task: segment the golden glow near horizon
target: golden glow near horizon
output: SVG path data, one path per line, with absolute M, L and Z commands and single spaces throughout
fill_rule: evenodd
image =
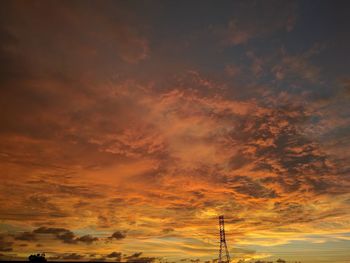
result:
M 1 65 L 0 196 L 0 259 L 22 259 L 33 253 L 45 252 L 48 260 L 97 260 L 135 262 L 216 262 L 219 248 L 218 215 L 225 215 L 226 237 L 233 262 L 267 262 L 281 259 L 291 262 L 322 263 L 347 263 L 350 257 L 350 223 L 349 66 L 349 38 L 346 25 L 338 21 L 350 21 L 343 12 L 348 3 L 314 2 L 318 9 L 310 15 L 310 2 L 255 1 L 213 2 L 179 2 L 177 8 L 169 1 L 152 2 L 76 1 L 5 1 L 1 13 Z

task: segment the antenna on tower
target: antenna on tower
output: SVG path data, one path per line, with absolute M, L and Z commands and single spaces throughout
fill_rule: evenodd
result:
M 230 263 L 230 258 L 228 250 L 225 236 L 224 221 L 224 217 L 222 214 L 220 217 L 219 215 L 219 219 L 220 237 L 220 247 L 218 263 Z M 223 260 L 224 257 L 226 257 L 226 260 Z M 225 255 L 222 254 L 225 253 Z M 226 251 L 223 251 L 224 250 Z

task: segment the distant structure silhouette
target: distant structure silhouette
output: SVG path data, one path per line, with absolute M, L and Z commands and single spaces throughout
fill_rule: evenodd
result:
M 47 261 L 45 257 L 45 255 L 43 252 L 42 254 L 30 255 L 28 258 L 31 263 L 46 263 Z
M 230 263 L 230 256 L 228 250 L 225 236 L 224 221 L 224 217 L 222 214 L 220 217 L 219 215 L 219 219 L 220 237 L 220 246 L 218 263 Z M 226 260 L 222 260 L 225 256 Z

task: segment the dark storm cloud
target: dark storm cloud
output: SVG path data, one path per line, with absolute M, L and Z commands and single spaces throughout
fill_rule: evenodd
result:
M 120 261 L 122 257 L 122 253 L 120 252 L 113 252 L 109 254 L 105 257 L 110 258 L 112 258 L 116 261 Z
M 100 240 L 96 237 L 94 237 L 90 235 L 86 235 L 76 238 L 76 241 L 81 242 L 88 244 L 90 244 L 94 242 Z
M 129 256 L 125 257 L 127 259 L 132 259 L 139 258 L 142 254 L 142 252 L 135 252 L 135 253 Z
M 52 234 L 58 239 L 65 243 L 72 244 L 76 243 L 77 241 L 74 233 L 71 231 L 67 229 L 61 228 L 53 228 L 41 227 L 39 228 L 34 230 L 33 232 L 39 234 Z
M 114 251 L 109 254 L 105 255 L 100 254 L 96 253 L 88 254 L 89 255 L 74 253 L 69 253 L 57 254 L 48 258 L 48 259 L 53 260 L 80 260 L 89 257 L 91 261 L 112 260 L 116 262 L 120 262 L 123 258 L 123 254 L 120 252 L 116 252 Z M 139 252 L 133 254 L 127 257 L 124 253 L 124 258 L 125 258 L 127 262 L 139 262 L 146 263 L 153 262 L 158 258 L 154 257 L 141 257 L 142 253 L 143 252 Z
M 125 238 L 126 236 L 125 234 L 120 231 L 117 231 L 113 233 L 109 238 L 110 239 L 120 240 Z
M 38 228 L 32 231 L 35 233 L 44 234 L 60 234 L 65 232 L 69 232 L 69 230 L 68 229 L 60 228 L 45 227 L 42 227 Z
M 71 231 L 67 229 L 63 228 L 55 228 L 41 227 L 34 230 L 33 233 L 38 234 L 53 234 L 57 239 L 62 241 L 64 243 L 71 244 L 75 244 L 79 242 L 87 244 L 91 244 L 94 242 L 100 240 L 96 237 L 94 237 L 90 235 L 86 235 L 79 237 L 78 237 Z

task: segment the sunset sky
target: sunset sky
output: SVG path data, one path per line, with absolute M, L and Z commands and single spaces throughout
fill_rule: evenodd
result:
M 226 236 L 232 262 L 275 261 L 280 258 L 289 262 L 316 263 L 350 263 L 350 1 L 271 1 L 189 1 L 155 0 L 135 1 L 31 1 L 0 1 L 0 259 L 25 259 L 32 253 L 44 252 L 49 260 L 89 260 L 157 262 L 214 262 L 218 258 L 219 240 L 218 215 L 225 215 Z

